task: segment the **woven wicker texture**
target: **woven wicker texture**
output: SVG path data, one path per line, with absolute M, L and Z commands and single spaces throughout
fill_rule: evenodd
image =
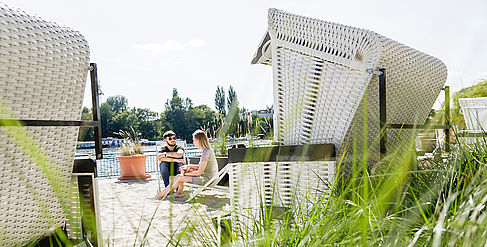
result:
M 267 162 L 245 163 L 229 163 L 231 206 L 240 210 L 251 209 L 259 209 L 261 205 L 286 207 L 294 205 L 298 202 L 302 203 L 304 198 L 311 198 L 308 196 L 315 196 L 322 195 L 322 192 L 327 189 L 324 181 L 332 182 L 334 178 L 335 161 L 321 161 L 291 162 L 288 161 L 284 162 Z
M 299 206 L 299 210 L 308 210 L 323 197 L 327 198 L 329 194 L 323 191 L 328 191 L 329 185 L 324 183 L 332 183 L 335 176 L 336 161 L 321 161 L 291 162 L 288 161 L 284 162 L 266 162 L 244 163 L 228 163 L 229 171 L 230 199 L 231 206 L 236 210 L 232 215 L 232 226 L 235 231 L 253 231 L 252 227 L 255 222 L 255 220 L 265 216 L 262 209 L 264 206 L 285 207 Z
M 81 34 L 70 29 L 28 14 L 20 10 L 10 8 L 0 3 L 0 103 L 18 119 L 69 120 L 80 120 L 84 90 L 89 64 L 89 51 L 87 43 Z M 51 233 L 53 228 L 63 226 L 66 218 L 60 202 L 46 176 L 27 154 L 32 151 L 23 149 L 16 140 L 12 139 L 6 127 L 0 127 L 0 246 L 18 245 Z M 21 136 L 20 130 L 28 131 L 30 137 L 56 168 L 59 173 L 54 176 L 54 183 L 60 183 L 60 196 L 64 201 L 68 196 L 70 179 L 78 131 L 78 127 L 14 127 Z M 11 118 L 10 114 L 0 112 L 0 118 Z
M 378 77 L 368 73 L 367 69 L 385 68 L 387 72 L 387 123 L 423 124 L 446 79 L 447 73 L 446 67 L 440 60 L 370 31 L 292 14 L 270 8 L 269 17 L 268 40 L 264 39 L 253 63 L 272 64 L 274 77 L 274 139 L 286 145 L 313 143 L 334 143 L 338 150 L 338 157 L 346 148 L 347 152 L 352 152 L 352 143 L 355 138 L 360 158 L 363 151 L 362 147 L 367 146 L 371 152 L 370 160 L 377 160 L 378 154 L 379 118 Z M 400 133 L 393 130 L 388 132 L 389 148 L 407 145 L 403 142 L 415 134 L 413 130 L 404 131 L 398 136 L 393 133 Z M 367 122 L 363 120 L 364 108 L 367 113 Z M 367 124 L 367 132 L 363 132 L 364 123 Z M 363 133 L 367 133 L 367 140 L 363 140 Z

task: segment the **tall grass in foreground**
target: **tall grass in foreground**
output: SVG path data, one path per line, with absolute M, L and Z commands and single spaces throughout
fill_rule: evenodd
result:
M 372 172 L 367 169 L 359 169 L 368 166 L 353 167 L 361 172 L 355 174 L 343 184 L 336 183 L 332 185 L 330 198 L 309 198 L 314 200 L 311 208 L 305 209 L 300 205 L 294 205 L 283 213 L 276 214 L 271 208 L 263 207 L 261 217 L 250 218 L 247 231 L 242 231 L 235 227 L 236 222 L 224 222 L 228 231 L 222 239 L 220 235 L 208 229 L 215 226 L 200 226 L 184 233 L 188 242 L 205 246 L 223 244 L 241 246 L 322 246 L 330 245 L 395 246 L 478 246 L 487 244 L 487 212 L 485 208 L 487 201 L 487 177 L 485 164 L 487 163 L 487 144 L 481 137 L 475 145 L 468 145 L 461 143 L 453 148 L 452 152 L 449 156 L 418 162 L 410 157 L 399 158 L 393 157 L 377 166 Z
M 77 220 L 83 220 L 84 228 L 91 229 L 96 233 L 96 226 L 92 224 L 94 221 L 76 218 L 80 212 L 73 212 L 71 203 L 68 193 L 72 193 L 69 188 L 70 183 L 69 179 L 66 179 L 61 170 L 45 152 L 41 149 L 40 145 L 22 126 L 21 122 L 18 121 L 13 113 L 0 100 L 0 116 L 6 117 L 0 120 L 0 130 L 4 133 L 7 138 L 15 143 L 19 151 L 30 161 L 36 164 L 36 169 L 45 176 L 62 209 L 66 216 L 66 222 L 73 227 L 72 234 L 81 239 L 69 240 L 67 234 L 62 229 L 57 227 L 56 220 L 52 214 L 49 203 L 37 190 L 36 185 L 36 181 L 31 181 L 25 176 L 24 171 L 20 169 L 15 172 L 18 177 L 28 189 L 29 194 L 41 210 L 38 221 L 47 224 L 52 232 L 48 239 L 50 245 L 69 246 L 85 241 L 90 242 L 85 236 L 80 236 L 80 231 Z M 37 246 L 39 239 L 33 239 L 29 242 L 21 243 L 25 246 Z M 10 233 L 4 231 L 4 225 L 0 225 L 0 239 L 4 239 L 5 235 Z M 78 206 L 80 209 L 88 206 L 82 200 Z M 86 217 L 93 217 L 93 212 L 88 212 L 92 214 Z M 33 210 L 27 208 L 23 210 Z M 2 223 L 11 223 L 7 221 Z

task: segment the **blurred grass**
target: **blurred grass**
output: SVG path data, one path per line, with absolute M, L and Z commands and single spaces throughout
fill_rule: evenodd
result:
M 301 205 L 293 205 L 284 212 L 276 214 L 274 209 L 264 206 L 260 209 L 261 213 L 245 219 L 228 217 L 228 221 L 223 220 L 223 227 L 229 231 L 222 239 L 215 233 L 214 226 L 206 226 L 206 229 L 191 227 L 192 231 L 187 231 L 184 237 L 193 244 L 205 246 L 229 245 L 242 246 L 334 246 L 338 245 L 365 246 L 478 246 L 487 244 L 487 212 L 485 208 L 487 200 L 487 178 L 485 165 L 487 161 L 487 144 L 482 137 L 475 145 L 468 145 L 461 142 L 452 147 L 452 152 L 446 156 L 439 156 L 420 162 L 411 156 L 413 152 L 408 155 L 387 157 L 371 171 L 366 164 L 354 163 L 352 178 L 347 178 L 346 183 L 336 183 L 331 185 L 331 193 L 329 198 L 308 196 L 313 203 L 312 209 L 306 209 Z M 235 227 L 237 221 L 246 222 L 246 227 L 242 228 Z M 236 208 L 238 215 L 246 215 Z

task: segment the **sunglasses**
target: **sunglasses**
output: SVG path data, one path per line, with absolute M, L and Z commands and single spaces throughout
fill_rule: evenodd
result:
M 168 137 L 168 139 L 169 141 L 174 140 L 176 140 L 176 138 L 174 137 Z

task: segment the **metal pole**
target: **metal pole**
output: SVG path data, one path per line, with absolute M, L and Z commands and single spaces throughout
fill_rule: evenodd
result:
M 445 123 L 443 124 L 447 125 L 447 128 L 445 132 L 445 139 L 446 137 L 445 144 L 445 150 L 446 152 L 450 152 L 451 151 L 450 144 L 450 129 L 451 125 L 450 104 L 450 90 L 449 86 L 445 86 L 444 88 L 445 94 Z
M 97 63 L 90 63 L 90 73 L 91 85 L 92 103 L 92 107 L 93 121 L 97 122 L 97 125 L 92 129 L 94 130 L 95 146 L 96 159 L 103 159 L 102 140 L 101 121 L 101 117 L 99 107 L 99 89 L 98 84 L 97 67 Z
M 161 192 L 160 181 L 160 177 L 161 173 L 158 160 L 157 161 L 158 150 L 158 146 L 157 141 L 155 146 L 156 148 L 155 152 L 156 158 L 155 157 L 156 169 L 157 173 L 156 173 L 158 185 L 157 195 L 158 194 Z
M 386 137 L 387 133 L 386 128 L 386 120 L 387 122 L 386 113 L 386 70 L 384 69 L 380 69 L 378 70 L 382 73 L 379 76 L 379 94 L 380 126 L 380 154 L 385 155 L 387 150 L 386 149 L 386 144 L 387 140 Z

